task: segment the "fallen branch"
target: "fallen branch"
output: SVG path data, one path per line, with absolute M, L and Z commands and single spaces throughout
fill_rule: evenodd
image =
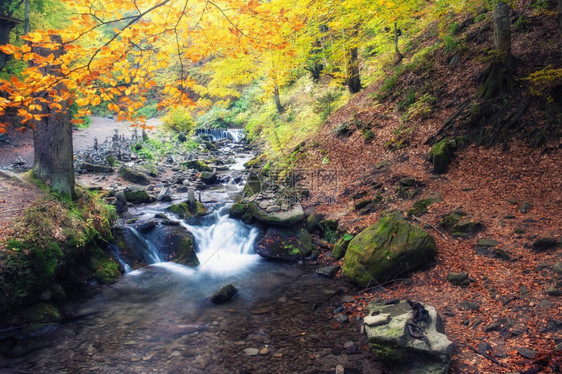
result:
M 419 218 L 415 216 L 410 216 L 422 223 L 430 226 L 431 227 L 441 235 L 444 239 L 448 241 L 448 238 L 435 226 L 430 223 Z
M 481 356 L 502 367 L 507 368 L 509 367 L 500 362 L 496 359 L 492 357 L 486 353 L 485 352 L 481 352 L 471 346 L 468 346 L 469 350 L 470 349 L 477 354 Z

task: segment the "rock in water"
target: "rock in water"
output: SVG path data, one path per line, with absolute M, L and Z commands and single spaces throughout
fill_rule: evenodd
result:
M 237 295 L 238 291 L 232 284 L 230 284 L 220 288 L 216 293 L 212 295 L 211 300 L 212 303 L 217 304 L 221 304 L 226 302 L 230 300 L 235 296 Z
M 254 248 L 256 253 L 268 259 L 290 261 L 298 261 L 303 258 L 309 256 L 312 251 L 312 238 L 309 232 L 305 228 L 297 229 L 270 227 L 256 244 Z
M 126 197 L 123 191 L 118 191 L 115 195 L 115 200 L 114 204 L 116 212 L 117 213 L 119 214 L 127 212 L 128 210 Z
M 373 303 L 368 306 L 369 317 L 365 317 L 365 323 L 372 315 L 390 315 L 389 322 L 384 324 L 366 323 L 365 329 L 372 349 L 385 364 L 388 373 L 403 373 L 444 374 L 448 372 L 454 344 L 445 336 L 443 321 L 433 306 L 423 305 L 429 314 L 425 320 L 416 323 L 421 329 L 416 328 L 415 335 L 422 334 L 428 340 L 413 338 L 407 325 L 413 317 L 413 311 L 408 301 L 403 300 L 396 304 Z
M 406 275 L 413 271 L 426 267 L 432 262 L 437 252 L 436 244 L 432 236 L 418 226 L 408 223 L 398 211 L 385 216 L 376 224 L 367 228 L 352 239 L 345 254 L 342 274 L 362 286 L 366 286 L 394 279 L 398 276 Z

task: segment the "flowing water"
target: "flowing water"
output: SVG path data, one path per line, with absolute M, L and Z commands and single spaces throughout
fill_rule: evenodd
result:
M 370 353 L 362 349 L 363 339 L 358 333 L 358 322 L 336 323 L 333 319 L 335 309 L 341 306 L 346 284 L 317 276 L 314 272 L 315 266 L 270 262 L 253 253 L 253 243 L 259 235 L 258 229 L 228 217 L 230 197 L 235 189 L 241 189 L 241 181 L 202 193 L 202 201 L 212 201 L 207 204 L 211 213 L 195 222 L 180 221 L 194 236 L 200 266 L 192 268 L 163 260 L 156 247 L 135 230 L 137 245 L 143 249 L 148 266 L 132 271 L 120 256 L 117 247 L 109 247 L 127 271 L 114 285 L 104 287 L 94 298 L 68 303 L 65 310 L 71 317 L 60 323 L 45 326 L 35 338 L 32 334 L 18 337 L 8 357 L 0 358 L 0 373 L 291 373 L 301 371 L 305 373 L 333 373 L 338 363 L 346 367 L 346 373 L 379 373 L 377 365 Z M 223 305 L 213 305 L 208 298 L 218 289 L 225 284 L 234 284 L 239 291 L 237 297 Z M 139 217 L 152 217 L 166 207 L 161 203 L 132 211 Z M 351 353 L 343 349 L 345 342 L 353 341 L 359 349 Z

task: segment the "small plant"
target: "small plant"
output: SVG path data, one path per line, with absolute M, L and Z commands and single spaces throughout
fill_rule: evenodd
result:
M 383 100 L 390 96 L 395 87 L 398 83 L 399 81 L 399 77 L 398 73 L 397 73 L 387 77 L 384 81 L 379 92 L 374 95 L 374 98 L 379 100 Z
M 341 91 L 337 91 L 329 91 L 325 93 L 316 99 L 314 106 L 314 112 L 321 116 L 322 120 L 326 120 L 327 117 L 331 114 L 335 107 L 335 103 L 339 100 L 342 95 Z
M 371 129 L 367 129 L 369 130 L 364 131 L 362 135 L 363 135 L 363 140 L 364 138 L 365 143 L 370 143 L 374 138 L 374 133 Z
M 323 157 L 321 162 L 322 162 L 323 165 L 328 165 L 330 162 L 330 160 L 328 156 L 324 156 L 326 157 Z
M 433 111 L 433 106 L 436 100 L 432 95 L 426 93 L 426 94 L 422 95 L 419 100 L 418 100 L 410 106 L 408 112 L 406 116 L 406 120 L 420 119 L 425 118 L 425 116 Z
M 349 123 L 346 122 L 341 124 L 331 131 L 337 136 L 340 137 L 347 137 L 351 136 L 354 131 Z
M 399 101 L 397 105 L 397 109 L 402 112 L 406 111 L 416 100 L 416 92 L 414 88 L 407 90 L 405 94 L 405 98 L 403 100 Z

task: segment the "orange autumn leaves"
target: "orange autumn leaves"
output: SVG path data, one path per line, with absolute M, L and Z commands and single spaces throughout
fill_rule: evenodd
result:
M 19 127 L 34 127 L 36 122 L 52 111 L 64 110 L 68 103 L 76 103 L 79 108 L 77 118 L 88 114 L 88 107 L 106 103 L 109 110 L 116 113 L 119 119 L 133 120 L 136 113 L 144 104 L 149 91 L 161 97 L 161 107 L 177 105 L 187 106 L 194 104 L 190 97 L 190 89 L 196 83 L 187 75 L 188 67 L 201 59 L 248 53 L 254 51 L 282 48 L 287 45 L 281 34 L 279 20 L 286 19 L 284 10 L 274 11 L 255 0 L 247 2 L 234 0 L 210 1 L 189 1 L 167 0 L 138 2 L 116 1 L 91 1 L 81 2 L 62 0 L 75 12 L 70 27 L 61 30 L 35 31 L 25 36 L 22 46 L 8 45 L 0 46 L 2 52 L 29 64 L 19 76 L 0 81 L 0 115 L 17 113 Z M 7 124 L 0 124 L 0 131 L 5 131 Z

